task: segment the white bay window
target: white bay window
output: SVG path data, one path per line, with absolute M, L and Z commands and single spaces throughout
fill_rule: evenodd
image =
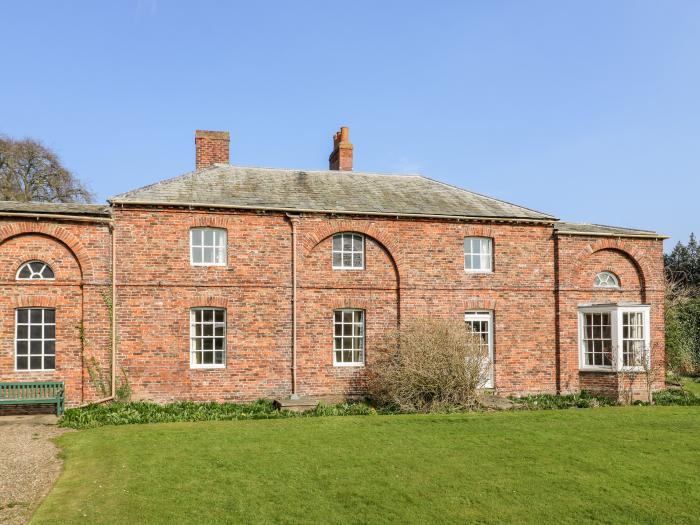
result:
M 580 307 L 579 311 L 580 369 L 587 370 L 619 371 L 623 369 L 643 369 L 644 360 L 650 360 L 650 307 L 646 305 L 607 304 Z

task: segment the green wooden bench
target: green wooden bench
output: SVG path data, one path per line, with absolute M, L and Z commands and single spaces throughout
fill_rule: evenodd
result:
M 64 382 L 18 382 L 16 383 L 0 383 L 0 405 L 33 404 L 56 404 L 56 413 L 60 416 L 64 410 Z

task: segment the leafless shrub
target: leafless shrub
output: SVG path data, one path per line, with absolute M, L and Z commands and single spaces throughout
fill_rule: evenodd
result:
M 478 399 L 480 389 L 486 382 L 490 373 L 486 354 L 478 335 L 472 334 L 463 321 L 426 318 L 420 318 L 403 323 L 398 331 L 387 336 L 383 345 L 384 349 L 377 361 L 370 366 L 368 386 L 373 399 L 381 405 L 392 406 L 408 411 L 434 411 L 456 406 L 466 408 L 474 406 Z

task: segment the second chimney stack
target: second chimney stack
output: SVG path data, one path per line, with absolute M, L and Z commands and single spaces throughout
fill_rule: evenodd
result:
M 228 131 L 216 131 L 196 130 L 195 136 L 196 154 L 196 170 L 208 167 L 216 163 L 220 163 L 229 164 L 230 135 Z
M 329 158 L 329 169 L 331 170 L 352 171 L 353 163 L 353 146 L 349 141 L 349 127 L 341 127 L 339 131 L 334 135 L 333 140 L 334 148 Z

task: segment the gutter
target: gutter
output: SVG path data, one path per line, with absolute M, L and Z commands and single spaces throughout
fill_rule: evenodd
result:
M 297 225 L 301 216 L 287 213 L 286 216 L 290 221 L 292 229 L 292 361 L 291 365 L 292 379 L 291 399 L 300 399 L 297 390 L 297 247 Z
M 97 400 L 81 404 L 76 408 L 82 408 L 91 405 L 101 404 L 105 402 L 114 400 L 116 397 L 116 372 L 117 362 L 116 364 L 117 350 L 116 304 L 116 240 L 114 226 L 110 223 L 110 230 L 112 239 L 111 284 L 112 289 L 111 294 L 111 345 L 112 349 L 111 356 L 111 394 L 107 397 Z
M 192 202 L 159 202 L 132 200 L 127 201 L 107 200 L 112 205 L 124 205 L 177 207 L 219 209 L 235 209 L 269 211 L 293 213 L 322 213 L 342 215 L 360 215 L 390 217 L 403 217 L 422 218 L 464 220 L 487 221 L 514 222 L 535 223 L 552 224 L 559 221 L 555 218 L 524 218 L 477 216 L 442 215 L 411 213 L 399 213 L 326 209 L 314 209 L 275 207 L 253 205 L 207 204 Z
M 98 217 L 78 215 L 52 214 L 43 214 L 19 212 L 0 212 L 0 217 L 21 217 L 39 220 L 47 218 L 54 219 L 85 222 L 109 223 L 113 222 L 111 217 Z

